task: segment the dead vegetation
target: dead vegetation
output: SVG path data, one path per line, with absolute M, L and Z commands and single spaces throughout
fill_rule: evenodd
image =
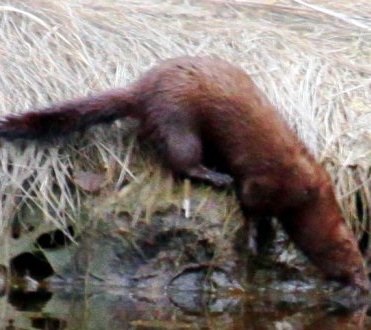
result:
M 259 1 L 206 0 L 202 1 L 158 0 L 77 0 L 5 0 L 0 5 L 0 114 L 15 113 L 61 100 L 128 83 L 153 64 L 162 59 L 184 54 L 216 54 L 244 67 L 267 93 L 319 159 L 331 172 L 341 204 L 347 219 L 361 218 L 362 222 L 353 222 L 357 230 L 367 230 L 370 216 L 371 190 L 371 114 L 370 109 L 371 87 L 371 3 L 367 0 L 322 2 L 313 0 Z M 78 171 L 90 171 L 104 175 L 106 184 L 101 195 L 118 198 L 115 203 L 133 202 L 127 195 L 127 190 L 133 189 L 140 202 L 137 207 L 152 212 L 157 205 L 147 192 L 166 192 L 166 180 L 160 184 L 156 175 L 142 174 L 145 167 L 154 166 L 135 151 L 132 139 L 122 139 L 122 134 L 128 136 L 125 123 L 118 123 L 109 128 L 97 128 L 82 136 L 71 138 L 66 144 L 55 141 L 43 146 L 1 143 L 0 154 L 0 233 L 21 208 L 28 204 L 42 212 L 44 219 L 60 227 L 79 218 L 82 203 L 81 192 L 71 184 L 71 175 Z M 142 179 L 141 175 L 147 177 L 141 189 L 129 187 Z M 181 206 L 182 192 L 176 201 Z

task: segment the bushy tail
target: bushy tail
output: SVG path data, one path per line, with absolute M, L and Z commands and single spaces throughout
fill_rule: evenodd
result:
M 101 123 L 109 123 L 119 118 L 127 116 L 138 117 L 140 114 L 136 112 L 135 104 L 132 96 L 128 90 L 120 89 L 116 89 L 102 93 L 98 95 L 74 100 L 54 105 L 39 111 L 32 111 L 17 115 L 11 115 L 0 119 L 0 137 L 10 140 L 17 139 L 35 139 L 46 140 L 53 137 L 63 136 L 73 132 L 84 130 L 91 126 Z

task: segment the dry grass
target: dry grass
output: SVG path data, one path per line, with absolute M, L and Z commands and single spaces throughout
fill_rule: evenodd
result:
M 348 220 L 356 216 L 355 195 L 359 193 L 366 211 L 364 220 L 370 215 L 371 187 L 370 183 L 371 145 L 371 114 L 369 110 L 371 91 L 371 4 L 368 0 L 342 1 L 253 1 L 211 0 L 199 1 L 153 0 L 5 0 L 0 3 L 0 109 L 1 114 L 23 111 L 27 109 L 118 85 L 125 85 L 158 60 L 183 54 L 216 54 L 244 67 L 277 105 L 310 148 L 329 169 L 334 179 L 339 197 Z M 79 217 L 80 199 L 69 183 L 70 169 L 88 169 L 100 170 L 112 168 L 112 164 L 120 164 L 115 177 L 117 190 L 123 180 L 132 176 L 128 169 L 132 155 L 128 142 L 121 142 L 122 125 L 118 124 L 107 136 L 107 130 L 98 129 L 86 136 L 73 147 L 16 147 L 2 142 L 0 150 L 0 199 L 1 231 L 24 203 L 34 201 L 43 212 L 46 220 L 52 221 L 58 226 Z

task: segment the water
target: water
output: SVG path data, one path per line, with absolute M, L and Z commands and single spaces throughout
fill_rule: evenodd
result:
M 313 329 L 318 330 L 329 329 L 371 329 L 371 318 L 367 314 L 367 305 L 360 304 L 352 310 L 331 301 L 323 291 L 313 288 L 298 285 L 294 281 L 278 288 L 248 288 L 245 292 L 205 293 L 167 290 L 165 293 L 150 289 L 134 291 L 115 287 L 94 287 L 84 291 L 81 285 L 57 288 L 53 292 L 45 291 L 29 292 L 13 291 L 0 298 L 1 318 L 0 329 L 46 329 L 50 330 L 65 329 L 95 329 L 239 329 L 265 329 L 288 330 Z

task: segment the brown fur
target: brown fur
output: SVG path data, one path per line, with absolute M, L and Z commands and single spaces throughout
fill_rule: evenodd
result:
M 327 277 L 367 290 L 369 285 L 365 267 L 355 238 L 347 227 L 338 207 L 328 174 L 315 160 L 264 95 L 244 71 L 221 59 L 208 57 L 183 57 L 166 61 L 147 72 L 136 82 L 125 89 L 112 90 L 97 96 L 85 98 L 52 106 L 40 112 L 29 112 L 23 115 L 6 117 L 0 121 L 0 136 L 10 139 L 21 138 L 31 138 L 46 139 L 50 136 L 64 135 L 77 130 L 82 130 L 97 123 L 108 122 L 128 115 L 140 120 L 140 136 L 152 141 L 159 151 L 165 162 L 175 173 L 206 181 L 218 186 L 229 185 L 234 180 L 241 205 L 245 214 L 253 216 L 277 216 L 290 236 L 315 265 L 319 267 Z M 223 166 L 228 174 L 221 174 L 204 166 L 205 155 L 210 153 L 215 165 Z

